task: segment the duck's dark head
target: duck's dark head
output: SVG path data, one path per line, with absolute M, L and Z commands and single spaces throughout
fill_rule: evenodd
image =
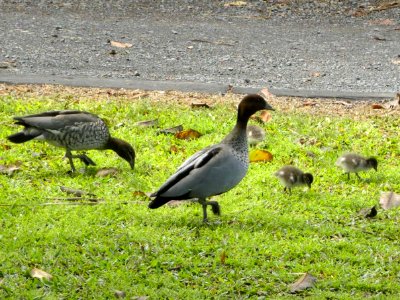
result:
M 367 161 L 368 165 L 374 169 L 376 171 L 377 171 L 378 163 L 376 158 L 372 157 L 370 158 L 368 158 Z
M 310 173 L 304 173 L 303 175 L 303 179 L 305 183 L 306 183 L 309 188 L 311 188 L 311 184 L 313 183 L 313 179 L 314 179 L 312 174 Z
M 259 95 L 255 94 L 249 94 L 243 98 L 238 107 L 238 121 L 247 124 L 247 122 L 252 115 L 258 111 L 263 110 L 274 110 L 265 100 L 264 98 Z
M 135 160 L 135 152 L 132 146 L 128 143 L 127 142 L 120 139 L 115 138 L 111 138 L 110 140 L 107 148 L 112 150 L 116 152 L 120 157 L 124 159 L 130 164 L 132 170 L 133 168 L 134 170 Z

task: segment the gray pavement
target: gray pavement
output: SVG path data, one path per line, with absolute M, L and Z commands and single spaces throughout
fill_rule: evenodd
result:
M 17 83 L 51 83 L 81 86 L 94 86 L 212 92 L 222 93 L 233 87 L 233 92 L 246 93 L 267 87 L 275 94 L 318 97 L 365 98 L 389 98 L 400 90 L 400 8 L 373 10 L 378 5 L 372 1 L 332 1 L 330 5 L 321 5 L 327 1 L 293 1 L 297 5 L 281 5 L 286 1 L 247 1 L 245 7 L 230 7 L 228 1 L 58 1 L 54 0 L 28 1 L 0 1 L 0 82 Z M 111 46 L 111 41 L 133 44 L 126 48 Z

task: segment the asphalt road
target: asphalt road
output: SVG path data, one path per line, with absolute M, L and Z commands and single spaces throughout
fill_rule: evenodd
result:
M 265 87 L 288 94 L 310 93 L 316 95 L 365 95 L 388 96 L 400 91 L 400 7 L 372 12 L 374 1 L 330 1 L 332 5 L 323 5 L 314 1 L 303 1 L 302 5 L 283 5 L 281 1 L 247 1 L 245 7 L 231 7 L 228 1 L 76 1 L 47 0 L 35 1 L 0 1 L 0 82 L 23 83 L 36 83 L 45 82 L 89 86 L 108 86 L 156 89 L 176 89 L 220 91 L 231 85 L 239 91 L 245 92 Z M 112 46 L 111 41 L 125 43 L 126 48 Z

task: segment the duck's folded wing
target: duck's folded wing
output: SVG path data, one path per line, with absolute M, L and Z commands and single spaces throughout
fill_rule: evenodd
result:
M 196 153 L 190 157 L 178 168 L 177 172 L 172 175 L 159 189 L 159 190 L 150 196 L 155 197 L 162 196 L 162 194 L 178 183 L 183 179 L 190 175 L 191 172 L 196 169 L 207 167 L 207 164 L 211 162 L 218 154 L 222 150 L 222 146 L 210 146 Z M 179 200 L 179 198 L 183 199 L 190 191 L 189 187 L 187 191 L 182 191 L 182 195 L 177 195 L 172 198 Z
M 86 112 L 70 110 L 63 111 L 50 111 L 39 114 L 31 115 L 20 117 L 13 117 L 17 121 L 16 123 L 21 125 L 33 127 L 44 130 L 59 130 L 69 126 L 73 126 L 78 123 L 93 122 L 98 120 L 97 116 Z

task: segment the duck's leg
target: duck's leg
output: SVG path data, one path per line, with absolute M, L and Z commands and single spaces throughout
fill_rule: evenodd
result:
M 94 161 L 91 159 L 85 154 L 80 154 L 78 155 L 72 155 L 72 158 L 78 158 L 87 166 L 91 165 L 94 166 L 96 165 Z
M 70 150 L 67 149 L 66 152 L 65 157 L 67 157 L 69 161 L 71 168 L 71 172 L 75 172 L 76 170 L 73 163 L 73 155 L 72 155 Z
M 349 181 L 350 179 L 350 172 L 347 172 L 347 175 Z M 357 173 L 356 172 L 356 174 L 357 174 Z
M 199 198 L 198 201 L 202 206 L 203 212 L 203 223 L 207 223 L 208 222 L 207 213 L 207 202 L 205 198 Z
M 211 206 L 212 210 L 212 211 L 214 214 L 219 216 L 221 213 L 220 206 L 218 202 L 216 201 L 206 201 L 206 204 Z
M 355 173 L 359 180 L 360 179 L 361 180 L 362 179 L 359 175 L 358 173 Z

